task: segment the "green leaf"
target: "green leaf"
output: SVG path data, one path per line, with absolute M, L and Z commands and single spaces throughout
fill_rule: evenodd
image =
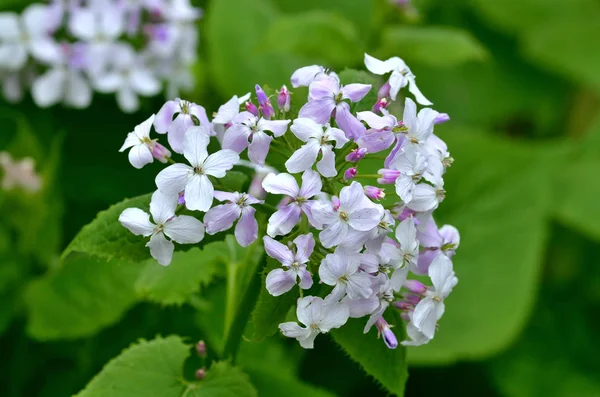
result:
M 379 58 L 385 59 L 395 56 L 400 56 L 410 64 L 411 62 L 438 67 L 450 67 L 471 61 L 480 61 L 488 58 L 488 53 L 481 43 L 467 31 L 450 27 L 391 27 L 384 30 L 382 35 L 380 47 L 376 52 Z
M 253 333 L 252 338 L 253 341 L 259 341 L 267 337 L 274 335 L 278 330 L 278 325 L 285 321 L 286 316 L 289 311 L 296 302 L 299 295 L 298 289 L 294 288 L 289 292 L 279 296 L 275 297 L 269 294 L 265 287 L 265 283 L 266 277 L 271 270 L 281 267 L 280 263 L 268 257 L 266 267 L 263 273 L 262 277 L 260 294 L 257 302 L 252 314 Z
M 164 338 L 158 337 L 150 341 L 143 340 L 125 350 L 117 357 L 110 361 L 96 377 L 76 397 L 98 397 L 102 396 L 121 397 L 151 396 L 172 397 L 191 397 L 195 396 L 210 397 L 253 397 L 258 395 L 245 374 L 238 369 L 225 362 L 214 363 L 207 372 L 206 378 L 200 382 L 187 382 L 182 375 L 184 363 L 189 356 L 190 348 L 179 336 L 171 336 Z
M 250 180 L 249 176 L 240 171 L 231 170 L 222 178 L 218 180 L 218 184 L 225 186 L 233 191 L 241 192 L 246 191 Z
M 600 242 L 600 203 L 598 199 L 600 192 L 600 188 L 597 183 L 591 182 L 597 179 L 600 174 L 600 160 L 588 159 L 581 160 L 567 163 L 557 176 L 556 192 L 561 198 L 561 204 L 555 207 L 556 215 L 559 220 L 594 239 Z
M 254 367 L 250 369 L 246 369 L 252 381 L 259 393 L 261 397 L 279 397 L 283 396 L 290 397 L 334 397 L 335 395 L 325 390 L 301 381 L 294 377 L 288 377 L 279 373 L 277 370 L 270 370 L 264 367 Z
M 189 355 L 190 347 L 184 343 L 179 336 L 170 336 L 166 338 L 159 337 L 150 341 L 143 340 L 125 350 L 117 357 L 110 361 L 96 377 L 79 393 L 76 397 L 97 397 L 101 396 L 122 397 L 130 397 L 155 395 L 163 397 L 182 396 L 186 388 L 182 378 L 182 373 L 184 361 Z
M 227 246 L 222 242 L 216 242 L 204 246 L 202 250 L 194 248 L 186 252 L 175 252 L 171 264 L 167 266 L 161 266 L 153 259 L 149 260 L 143 269 L 135 284 L 136 293 L 140 298 L 165 305 L 175 304 L 180 305 L 188 301 L 192 294 L 197 293 L 213 279 L 225 262 L 227 255 Z
M 446 312 L 441 320 L 434 340 L 427 345 L 408 349 L 410 363 L 440 364 L 463 359 L 482 359 L 503 350 L 515 340 L 523 328 L 531 312 L 547 237 L 547 220 L 550 209 L 550 189 L 553 170 L 562 155 L 549 148 L 534 145 L 530 142 L 524 144 L 496 138 L 457 126 L 446 126 L 437 133 L 447 142 L 455 162 L 445 175 L 446 199 L 435 214 L 438 225 L 451 224 L 457 227 L 461 234 L 461 244 L 453 261 L 459 282 L 446 302 Z
M 398 396 L 403 396 L 408 375 L 405 348 L 401 346 L 393 350 L 387 348 L 382 340 L 377 337 L 376 327 L 372 328 L 367 334 L 362 333 L 367 319 L 351 319 L 341 328 L 332 330 L 331 334 L 335 342 L 340 345 L 350 358 L 360 364 L 363 369 L 390 392 Z M 396 325 L 395 334 L 399 341 L 405 339 L 402 330 L 404 325 L 396 312 L 391 311 L 385 317 L 392 325 Z
M 93 335 L 101 329 L 117 322 L 121 317 L 136 301 L 136 295 L 133 287 L 140 270 L 139 265 L 116 261 L 106 262 L 83 255 L 74 255 L 68 263 L 52 272 L 32 282 L 25 291 L 25 301 L 28 314 L 27 333 L 35 339 L 43 340 L 76 338 Z
M 247 375 L 237 368 L 225 362 L 219 362 L 212 365 L 208 371 L 206 377 L 203 381 L 190 384 L 182 397 L 255 397 L 259 395 L 256 390 L 249 380 Z
M 270 27 L 265 36 L 264 48 L 268 48 L 285 53 L 301 55 L 309 58 L 312 62 L 335 68 L 341 68 L 345 66 L 360 63 L 364 52 L 360 38 L 353 24 L 338 14 L 316 10 L 304 13 L 281 17 Z
M 265 34 L 281 14 L 266 0 L 255 0 L 251 2 L 244 0 L 219 0 L 209 4 L 207 12 L 206 31 L 209 65 L 210 71 L 215 85 L 223 97 L 230 97 L 234 94 L 241 95 L 246 92 L 252 90 L 255 83 L 266 84 L 276 88 L 289 81 L 291 74 L 296 68 L 307 65 L 307 61 L 295 55 L 285 54 L 268 49 L 264 49 L 262 45 L 265 39 Z M 235 21 L 235 30 L 230 24 Z M 247 76 L 252 76 L 251 80 L 247 80 Z
M 147 194 L 126 200 L 112 206 L 108 209 L 99 213 L 94 221 L 85 226 L 81 230 L 64 251 L 61 259 L 65 260 L 71 253 L 79 252 L 109 261 L 115 259 L 137 262 L 150 258 L 149 250 L 145 245 L 145 239 L 140 236 L 136 236 L 120 224 L 118 218 L 122 211 L 132 207 L 148 211 L 151 194 Z

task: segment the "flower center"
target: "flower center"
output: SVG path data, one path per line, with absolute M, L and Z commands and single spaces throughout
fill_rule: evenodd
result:
M 343 221 L 347 221 L 349 220 L 349 216 L 344 212 L 342 210 L 339 214 L 339 216 Z
M 202 168 L 203 167 L 194 167 L 194 172 L 197 174 L 202 174 L 200 175 L 204 174 L 204 172 Z

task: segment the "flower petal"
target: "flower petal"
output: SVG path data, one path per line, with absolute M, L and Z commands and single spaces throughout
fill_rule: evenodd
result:
M 265 282 L 266 288 L 269 293 L 273 296 L 279 296 L 287 292 L 293 288 L 296 284 L 295 276 L 292 271 L 285 271 L 282 269 L 273 269 L 267 276 Z
M 300 263 L 304 263 L 308 262 L 310 256 L 314 250 L 315 242 L 313 235 L 310 233 L 302 235 L 295 238 L 293 241 L 296 246 L 296 251 L 295 260 Z
M 202 127 L 191 127 L 185 132 L 185 136 L 183 144 L 183 153 L 185 157 L 191 165 L 193 167 L 201 167 L 208 156 L 207 148 L 209 143 L 210 137 L 205 133 L 205 129 Z M 180 114 L 176 120 L 182 117 Z
M 194 217 L 186 215 L 182 215 L 174 218 L 167 222 L 164 227 L 164 233 L 175 242 L 183 244 L 194 244 L 198 243 L 203 239 L 205 230 L 202 222 Z
M 158 190 L 153 193 L 150 204 L 150 212 L 152 215 L 154 222 L 159 225 L 164 225 L 167 221 L 169 219 L 175 216 L 175 210 L 177 206 L 178 202 L 178 194 L 170 194 L 164 193 Z
M 170 241 L 167 240 L 162 232 L 158 232 L 160 233 L 153 234 L 146 246 L 150 248 L 150 252 L 152 257 L 157 260 L 160 264 L 164 266 L 168 266 L 171 262 L 174 250 L 174 244 Z
M 159 172 L 155 179 L 156 186 L 163 192 L 169 194 L 177 194 L 184 190 L 189 177 L 193 174 L 193 170 L 190 166 L 183 164 L 173 164 Z
M 343 86 L 342 90 L 343 94 L 342 99 L 348 99 L 352 102 L 357 102 L 364 98 L 365 95 L 371 90 L 372 86 L 369 84 L 361 84 L 353 83 L 355 84 L 350 84 Z
M 270 173 L 263 179 L 262 186 L 265 191 L 272 194 L 277 194 L 286 195 L 295 198 L 297 197 L 299 192 L 299 188 L 297 183 L 295 179 L 292 175 L 285 173 L 273 174 L 275 173 Z
M 267 254 L 272 258 L 278 261 L 285 266 L 289 266 L 294 261 L 294 257 L 292 253 L 289 248 L 285 245 L 279 242 L 268 236 L 264 236 L 263 239 L 264 247 Z
M 251 132 L 249 128 L 245 125 L 239 124 L 241 125 L 234 125 L 225 131 L 222 145 L 223 149 L 228 149 L 236 151 L 237 153 L 241 153 L 249 144 L 248 140 Z
M 204 221 L 206 228 L 206 232 L 211 235 L 228 229 L 232 227 L 234 222 L 241 216 L 241 212 L 240 207 L 236 204 L 231 203 L 229 204 L 219 205 L 212 208 L 205 214 Z
M 285 165 L 288 172 L 292 173 L 296 173 L 311 169 L 314 164 L 316 160 L 321 147 L 318 141 L 314 139 L 310 139 L 307 143 L 294 152 L 290 158 L 286 161 Z
M 173 121 L 174 114 L 180 110 L 179 102 L 171 100 L 165 103 L 160 109 L 156 115 L 154 122 L 154 127 L 157 133 L 163 134 L 168 132 Z
M 303 142 L 307 142 L 309 138 L 313 137 L 319 139 L 323 134 L 323 126 L 319 124 L 310 118 L 305 118 L 302 117 L 295 119 L 290 129 L 295 136 Z
M 322 244 L 325 248 L 330 248 L 338 245 L 344 240 L 346 236 L 348 231 L 348 224 L 339 220 L 328 225 L 324 230 L 320 232 L 319 237 Z
M 185 186 L 185 197 L 186 207 L 191 210 L 196 210 L 206 212 L 212 207 L 214 188 L 209 178 L 205 175 L 193 174 L 188 180 L 187 184 Z
M 325 124 L 329 122 L 331 117 L 331 114 L 335 108 L 335 101 L 332 99 L 325 99 L 321 100 L 311 100 L 302 107 L 299 112 L 299 117 L 304 118 L 310 118 L 317 122 L 321 124 Z
M 118 219 L 121 224 L 126 228 L 136 235 L 148 236 L 152 234 L 155 226 L 150 222 L 150 215 L 144 211 L 140 209 L 136 208 L 126 208 L 120 215 Z
M 298 196 L 307 199 L 312 197 L 321 193 L 322 186 L 322 182 L 321 177 L 316 171 L 312 170 L 306 170 L 302 175 L 302 186 L 299 191 Z
M 268 221 L 267 230 L 267 234 L 272 237 L 288 234 L 299 221 L 301 213 L 300 208 L 294 204 L 289 204 L 272 214 Z
M 152 153 L 148 146 L 144 144 L 138 144 L 133 146 L 129 152 L 128 156 L 129 162 L 137 169 L 142 169 L 145 165 L 153 162 L 153 158 Z
M 239 155 L 233 150 L 224 149 L 210 155 L 206 160 L 202 166 L 205 174 L 215 176 L 213 177 L 221 178 L 226 175 L 226 171 L 231 170 L 235 164 L 239 161 Z
M 321 160 L 317 164 L 317 169 L 324 177 L 331 178 L 336 176 L 337 172 L 335 168 L 335 155 L 332 149 L 332 145 L 327 144 L 320 147 L 322 155 Z
M 235 236 L 237 241 L 242 247 L 246 247 L 251 244 L 257 239 L 258 235 L 258 224 L 255 217 L 255 209 L 251 207 L 244 207 L 242 211 L 241 217 L 236 226 L 235 231 Z

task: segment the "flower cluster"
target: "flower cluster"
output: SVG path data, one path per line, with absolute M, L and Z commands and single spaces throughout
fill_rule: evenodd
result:
M 196 57 L 197 30 L 194 24 L 201 15 L 201 11 L 191 6 L 188 0 L 54 0 L 49 4 L 31 4 L 20 14 L 9 12 L 0 13 L 0 79 L 5 99 L 16 102 L 22 99 L 25 90 L 30 89 L 34 101 L 40 108 L 62 103 L 73 108 L 85 108 L 91 103 L 93 91 L 115 94 L 120 108 L 127 113 L 139 109 L 139 96 L 152 96 L 158 94 L 166 83 L 169 97 L 177 96 L 180 89 L 188 89 L 194 86 L 190 68 Z
M 171 164 L 158 173 L 149 214 L 137 208 L 126 209 L 120 216 L 119 221 L 133 233 L 149 237 L 150 253 L 163 265 L 169 265 L 174 248 L 173 242 L 187 244 L 200 242 L 205 233 L 214 234 L 234 228 L 239 245 L 248 246 L 261 236 L 266 254 L 281 266 L 266 275 L 266 290 L 275 297 L 298 288 L 301 297 L 297 303 L 298 322 L 280 323 L 280 330 L 287 337 L 296 338 L 303 347 L 312 349 L 316 335 L 342 326 L 351 318 L 365 318 L 365 334 L 375 325 L 388 348 L 397 348 L 398 342 L 385 317 L 396 311 L 405 322 L 408 338 L 403 345 L 421 345 L 431 340 L 445 308 L 445 300 L 457 283 L 451 260 L 459 244 L 459 232 L 448 224 L 439 229 L 432 215 L 445 196 L 443 176 L 453 161 L 444 142 L 433 133 L 434 125 L 449 120 L 448 116 L 427 107 L 419 109 L 411 97 L 404 98 L 404 111 L 401 121 L 386 109 L 389 103 L 398 99 L 400 90 L 406 87 L 420 105 L 432 105 L 417 88 L 415 77 L 403 61 L 397 57 L 382 61 L 365 54 L 366 68 L 377 75 L 391 74 L 380 90 L 376 103 L 365 104 L 373 111 L 354 111 L 373 87 L 358 83 L 343 84 L 338 75 L 318 65 L 300 68 L 290 77 L 293 88 L 308 86 L 308 99 L 295 115 L 290 110 L 290 92 L 286 86 L 271 95 L 276 97 L 276 108 L 261 86 L 256 86 L 256 105 L 248 94 L 241 98 L 235 96 L 218 110 L 210 120 L 202 106 L 179 99 L 167 102 L 161 109 L 129 134 L 121 151 L 130 148 L 129 159 L 133 167 L 140 168 L 156 159 Z M 247 192 L 229 191 L 220 181 L 233 167 L 248 167 L 255 172 Z M 169 150 L 150 137 L 152 125 L 158 134 L 167 134 L 171 150 L 184 156 L 186 162 L 175 162 Z M 265 231 L 258 227 L 256 210 L 269 216 Z M 384 194 L 385 184 L 393 185 L 394 195 Z M 370 174 L 361 171 L 374 165 L 379 172 Z M 210 153 L 208 148 L 217 146 L 217 140 L 222 149 Z M 370 185 L 359 183 L 361 179 L 372 180 Z M 278 164 L 284 164 L 285 171 L 275 169 Z

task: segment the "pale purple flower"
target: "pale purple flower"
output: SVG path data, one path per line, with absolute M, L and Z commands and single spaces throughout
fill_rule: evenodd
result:
M 165 193 L 175 195 L 185 190 L 186 207 L 191 210 L 208 211 L 212 205 L 214 192 L 214 187 L 208 176 L 212 176 L 216 178 L 223 178 L 226 174 L 239 160 L 239 155 L 232 150 L 221 150 L 208 156 L 207 147 L 210 140 L 205 128 L 200 126 L 189 128 L 185 135 L 183 147 L 183 154 L 190 164 L 174 164 L 162 170 L 156 177 L 156 184 L 159 190 Z
M 215 134 L 221 143 L 223 140 L 225 130 L 230 127 L 234 119 L 240 112 L 240 107 L 250 96 L 250 92 L 239 98 L 235 95 L 226 103 L 220 106 L 217 112 L 214 116 L 211 123 Z
M 432 339 L 435 332 L 437 322 L 442 316 L 445 310 L 445 306 L 444 301 L 458 282 L 453 269 L 452 263 L 449 258 L 444 255 L 439 255 L 434 259 L 429 268 L 428 273 L 433 285 L 425 294 L 425 296 L 416 306 L 414 310 L 413 319 L 414 326 L 428 338 Z
M 418 230 L 417 236 L 420 244 L 423 248 L 419 256 L 418 265 L 413 271 L 417 274 L 427 274 L 430 263 L 439 255 L 445 255 L 452 260 L 460 243 L 460 236 L 458 231 L 454 226 L 448 225 L 444 225 L 438 229 L 433 217 L 430 216 L 428 221 L 425 224 L 422 231 Z
M 349 84 L 345 86 L 341 86 L 339 80 L 332 78 L 324 78 L 311 83 L 309 87 L 309 101 L 299 110 L 299 117 L 303 118 L 308 117 L 320 124 L 325 124 L 329 123 L 332 116 L 334 116 L 337 124 L 345 133 L 348 138 L 357 139 L 364 133 L 365 128 L 350 111 L 350 105 L 343 100 L 349 99 L 352 102 L 358 102 L 366 95 L 371 88 L 371 85 L 363 84 Z
M 358 149 L 354 149 L 344 158 L 348 162 L 356 163 L 363 159 L 366 155 L 368 151 L 367 150 L 366 148 L 356 148 Z
M 206 232 L 211 235 L 228 229 L 232 227 L 234 222 L 238 220 L 235 230 L 235 236 L 237 241 L 241 246 L 245 247 L 253 243 L 256 239 L 258 235 L 258 224 L 255 218 L 255 210 L 251 205 L 264 203 L 264 200 L 259 200 L 249 194 L 236 192 L 232 193 L 221 191 L 214 191 L 214 197 L 219 201 L 227 201 L 230 203 L 218 205 L 208 210 L 204 218 L 204 223 L 206 228 Z
M 441 124 L 450 121 L 450 116 L 446 113 L 439 113 L 437 117 L 434 120 L 434 124 Z
M 376 227 L 380 221 L 383 211 L 383 207 L 374 203 L 366 197 L 364 190 L 361 184 L 357 182 L 352 182 L 352 184 L 341 189 L 339 201 L 339 206 L 333 206 L 331 203 L 319 201 L 312 209 L 313 215 L 316 221 L 325 226 L 324 230 L 319 234 L 320 240 L 324 247 L 329 248 L 342 244 L 351 230 L 358 232 L 367 232 Z
M 353 253 L 347 253 L 339 249 L 333 254 L 329 254 L 324 258 L 319 267 L 319 276 L 322 282 L 326 284 L 334 287 L 330 295 L 331 299 L 337 301 L 341 299 L 347 294 L 350 299 L 368 298 L 372 294 L 371 285 L 371 280 L 369 274 L 359 271 L 360 261 L 360 256 Z
M 385 193 L 384 189 L 378 187 L 372 186 L 367 186 L 364 186 L 364 189 L 366 196 L 372 200 L 377 200 L 377 201 L 382 199 L 385 198 Z
M 231 149 L 240 154 L 247 146 L 249 159 L 253 162 L 260 165 L 264 165 L 273 137 L 277 138 L 283 135 L 286 131 L 290 120 L 267 120 L 263 118 L 259 118 L 248 112 L 242 112 L 234 119 L 233 124 L 225 133 L 222 145 L 224 149 Z M 274 136 L 269 136 L 265 131 L 271 131 Z
M 335 155 L 333 151 L 334 144 L 336 149 L 342 148 L 348 141 L 342 130 L 327 125 L 323 126 L 309 118 L 297 118 L 290 128 L 293 134 L 299 139 L 306 143 L 301 148 L 295 151 L 285 164 L 288 171 L 292 173 L 296 173 L 311 169 L 319 154 L 321 154 L 321 159 L 317 164 L 317 170 L 325 177 L 333 177 L 337 175 L 335 167 Z
M 122 152 L 131 147 L 128 157 L 130 162 L 135 168 L 140 169 L 145 165 L 153 162 L 155 158 L 161 162 L 165 163 L 171 154 L 168 150 L 154 140 L 150 140 L 150 131 L 156 115 L 152 114 L 147 120 L 135 127 L 133 132 L 128 133 L 124 143 L 119 151 Z
M 415 76 L 410 69 L 402 59 L 398 57 L 393 57 L 385 61 L 379 60 L 365 53 L 364 61 L 365 65 L 369 71 L 375 74 L 382 75 L 391 72 L 389 80 L 390 91 L 389 94 L 392 100 L 396 100 L 397 95 L 401 88 L 408 86 L 409 91 L 413 94 L 418 102 L 423 105 L 428 106 L 433 104 L 420 92 L 416 84 Z
M 321 66 L 317 65 L 311 65 L 296 70 L 291 77 L 291 82 L 293 87 L 296 88 L 303 86 L 307 87 L 314 81 L 326 78 L 333 78 L 339 81 L 339 78 L 336 73 Z
M 297 339 L 303 348 L 313 348 L 316 336 L 321 333 L 326 333 L 335 328 L 339 328 L 347 322 L 349 315 L 349 310 L 346 304 L 324 300 L 320 297 L 308 296 L 298 300 L 296 313 L 299 321 L 304 327 L 295 322 L 280 323 L 279 327 L 284 336 Z
M 423 108 L 417 113 L 417 108 L 415 102 L 409 98 L 406 97 L 402 123 L 406 126 L 406 139 L 404 139 L 404 145 L 412 144 L 423 148 L 433 133 L 434 122 L 439 113 L 431 108 Z
M 317 201 L 310 198 L 321 193 L 322 183 L 321 179 L 318 173 L 312 170 L 306 170 L 302 176 L 302 187 L 300 188 L 292 175 L 284 173 L 277 174 L 271 173 L 266 176 L 262 183 L 263 188 L 269 193 L 274 194 L 280 194 L 288 196 L 291 201 L 283 207 L 278 209 L 269 219 L 267 229 L 267 234 L 272 237 L 288 234 L 299 221 L 302 213 L 305 213 L 311 225 L 316 227 L 321 225 L 313 217 L 312 209 Z
M 443 188 L 443 180 L 440 180 L 439 183 L 433 186 L 423 183 L 417 185 L 414 190 L 412 200 L 405 205 L 410 209 L 417 212 L 424 212 L 431 211 L 437 208 L 440 202 L 444 200 L 445 196 L 445 191 Z
M 352 179 L 356 176 L 358 172 L 356 168 L 354 167 L 349 167 L 344 173 L 344 180 L 346 180 L 347 181 Z
M 24 10 L 20 16 L 11 12 L 0 13 L 0 67 L 8 70 L 15 71 L 22 69 L 25 65 L 30 54 L 37 61 L 47 64 L 57 63 L 61 56 L 59 46 L 51 36 L 51 30 L 55 27 L 49 23 L 51 7 L 40 4 L 31 4 Z
M 174 152 L 179 153 L 183 153 L 184 149 L 184 138 L 189 128 L 195 125 L 195 120 L 197 120 L 201 126 L 205 127 L 207 131 L 211 131 L 212 128 L 207 116 L 206 111 L 203 107 L 187 101 L 178 98 L 167 102 L 161 107 L 155 118 L 154 126 L 157 133 L 162 134 L 168 133 L 168 142 Z
M 310 272 L 307 269 L 307 264 L 314 249 L 315 241 L 311 233 L 296 237 L 293 241 L 296 247 L 293 251 L 285 245 L 267 236 L 263 237 L 264 245 L 266 253 L 272 258 L 281 263 L 286 270 L 280 268 L 272 270 L 266 277 L 266 287 L 269 293 L 274 296 L 279 296 L 289 291 L 294 285 L 299 284 L 300 288 L 304 289 L 308 289 L 312 286 L 313 282 Z
M 151 236 L 146 246 L 150 248 L 150 253 L 161 265 L 166 266 L 170 264 L 174 250 L 173 241 L 182 244 L 194 244 L 200 242 L 204 236 L 204 225 L 194 217 L 184 215 L 178 216 L 174 215 L 178 200 L 178 195 L 171 195 L 156 191 L 152 196 L 150 207 L 150 213 L 155 223 L 150 222 L 150 215 L 141 209 L 135 208 L 127 208 L 119 215 L 119 222 L 134 234 L 146 237 Z
M 259 110 L 254 103 L 250 100 L 249 100 L 244 103 L 245 110 L 258 118 L 260 114 Z

